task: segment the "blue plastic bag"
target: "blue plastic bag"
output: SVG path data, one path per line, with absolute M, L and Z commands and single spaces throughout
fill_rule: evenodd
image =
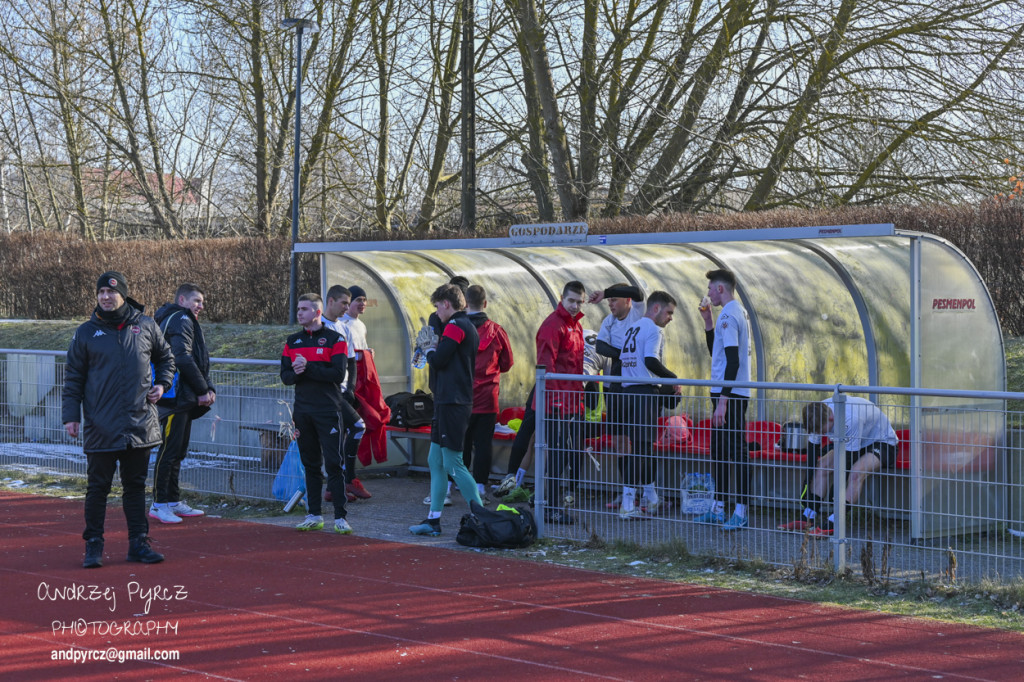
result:
M 280 468 L 273 482 L 272 493 L 275 498 L 282 501 L 289 501 L 296 492 L 305 492 L 305 472 L 300 457 L 297 442 L 293 440 L 285 454 Z

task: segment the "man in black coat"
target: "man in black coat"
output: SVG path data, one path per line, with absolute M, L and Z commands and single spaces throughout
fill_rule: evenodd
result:
M 128 528 L 129 541 L 128 562 L 157 563 L 165 558 L 150 548 L 145 503 L 145 489 L 150 450 L 161 441 L 156 403 L 171 386 L 175 368 L 172 352 L 154 320 L 142 315 L 142 306 L 127 296 L 127 285 L 121 272 L 109 271 L 100 276 L 97 285 L 97 305 L 91 318 L 77 329 L 69 347 L 62 398 L 62 420 L 69 436 L 76 439 L 81 433 L 87 458 L 88 483 L 85 504 L 85 555 L 82 566 L 89 568 L 102 566 L 106 504 L 115 470 L 120 463 L 123 508 Z
M 428 363 L 436 373 L 434 392 L 434 415 L 431 426 L 431 444 L 428 456 L 431 484 L 430 511 L 426 519 L 410 528 L 411 534 L 434 536 L 441 535 L 440 518 L 443 507 L 447 477 L 453 477 L 466 501 L 483 505 L 475 481 L 463 462 L 462 450 L 473 404 L 475 362 L 479 343 L 478 331 L 465 313 L 465 296 L 456 284 L 445 284 L 434 291 L 431 299 L 443 328 L 437 345 L 426 349 Z
M 209 376 L 210 364 L 204 336 L 198 318 L 204 307 L 204 293 L 196 284 L 184 283 L 177 288 L 174 302 L 163 305 L 154 316 L 173 352 L 177 372 L 172 390 L 161 398 L 158 404 L 163 442 L 159 449 L 154 467 L 154 501 L 149 511 L 149 516 L 163 523 L 180 523 L 183 517 L 203 516 L 204 512 L 191 507 L 180 498 L 179 475 L 182 462 L 186 456 L 190 439 L 192 421 L 206 414 L 215 401 L 216 395 Z

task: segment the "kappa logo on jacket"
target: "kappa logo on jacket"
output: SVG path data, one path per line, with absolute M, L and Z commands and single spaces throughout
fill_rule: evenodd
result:
M 96 337 L 105 335 L 105 332 L 101 330 L 96 330 L 93 337 L 94 338 Z

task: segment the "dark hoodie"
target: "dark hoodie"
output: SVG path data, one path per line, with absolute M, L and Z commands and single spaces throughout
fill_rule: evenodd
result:
M 199 418 L 209 410 L 209 406 L 199 406 L 198 398 L 214 389 L 209 377 L 210 367 L 209 356 L 200 324 L 190 309 L 171 303 L 165 303 L 155 314 L 154 319 L 164 332 L 164 336 L 171 348 L 179 375 L 175 398 L 163 398 L 159 403 L 160 407 L 170 409 L 176 412 L 188 412 L 192 419 Z
M 485 312 L 469 313 L 468 318 L 476 328 L 479 336 L 479 344 L 475 362 L 474 381 L 473 414 L 489 414 L 498 412 L 498 402 L 500 374 L 508 372 L 514 363 L 512 349 L 506 332 L 500 325 L 490 320 Z

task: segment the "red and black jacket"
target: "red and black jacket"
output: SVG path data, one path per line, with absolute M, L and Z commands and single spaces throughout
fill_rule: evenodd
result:
M 340 385 L 345 379 L 347 364 L 347 343 L 339 333 L 323 325 L 312 333 L 303 329 L 287 338 L 282 354 L 280 376 L 284 385 L 295 385 L 294 413 L 321 413 L 338 412 L 341 408 L 342 396 Z M 300 356 L 306 357 L 307 363 L 305 371 L 298 375 L 293 368 L 293 361 Z
M 436 351 L 428 353 L 428 361 L 436 376 L 436 384 L 434 390 L 434 405 L 448 404 L 473 405 L 474 374 L 479 338 L 477 330 L 464 311 L 457 311 L 453 315 L 444 326 Z

